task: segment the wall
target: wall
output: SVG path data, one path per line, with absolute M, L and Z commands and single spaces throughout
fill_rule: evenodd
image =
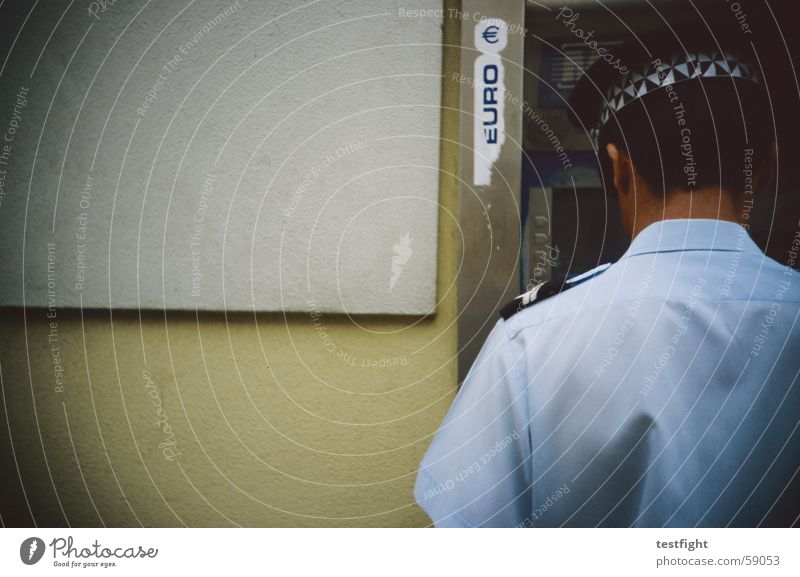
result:
M 461 99 L 462 107 L 461 191 L 459 209 L 459 222 L 468 233 L 464 237 L 463 264 L 458 279 L 458 315 L 459 381 L 463 381 L 497 319 L 499 309 L 520 293 L 520 192 L 522 125 L 521 105 L 524 70 L 525 3 L 518 0 L 504 2 L 488 3 L 483 0 L 463 0 L 462 5 Z M 490 133 L 483 131 L 483 122 L 492 120 L 493 115 L 483 101 L 485 96 L 484 69 L 485 64 L 494 64 L 501 70 L 502 80 L 493 87 L 504 97 L 498 98 L 497 115 L 502 118 L 503 128 L 495 144 L 488 143 Z M 505 23 L 495 39 L 496 47 L 483 39 L 483 35 L 499 22 Z M 488 176 L 488 182 L 476 179 L 476 173 Z
M 47 308 L 2 308 L 0 339 L 0 372 L 4 410 L 0 415 L 0 457 L 2 461 L 3 524 L 145 526 L 422 526 L 429 520 L 414 504 L 412 491 L 417 465 L 454 395 L 456 378 L 455 285 L 457 256 L 458 85 L 448 79 L 458 68 L 459 23 L 445 18 L 438 219 L 437 314 L 425 318 L 377 316 L 343 317 L 336 315 L 156 312 L 57 309 L 55 318 L 47 318 Z M 444 8 L 458 5 L 448 0 Z

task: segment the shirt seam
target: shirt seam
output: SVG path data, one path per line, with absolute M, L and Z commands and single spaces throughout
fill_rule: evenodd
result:
M 667 299 L 650 297 L 637 300 L 633 298 L 595 306 L 583 308 L 576 312 L 547 317 L 547 318 L 521 325 L 513 329 L 510 328 L 506 333 L 506 338 L 510 341 L 514 339 L 522 330 L 544 325 L 552 321 L 577 317 L 587 312 L 598 310 L 621 304 L 627 304 L 635 302 L 667 302 Z M 800 301 L 788 299 L 760 298 L 749 298 L 745 299 L 729 298 L 719 298 L 709 299 L 698 297 L 697 302 L 715 303 L 719 304 L 728 302 L 739 303 L 764 302 L 779 302 L 800 305 Z M 682 303 L 687 302 L 691 302 L 691 299 L 684 298 L 682 299 L 668 299 L 672 302 Z M 556 298 L 561 295 L 555 295 Z
M 529 391 L 530 383 L 519 365 L 526 358 L 524 355 L 519 357 L 516 363 L 512 363 L 510 368 L 516 371 L 517 377 L 522 384 L 523 382 L 524 394 L 525 426 L 527 433 L 530 446 L 528 450 L 530 454 L 530 465 L 529 469 L 530 477 L 530 483 L 528 487 L 531 497 L 531 508 L 533 504 L 533 460 L 531 451 L 533 446 L 532 433 L 533 429 L 531 425 Z M 506 337 L 510 345 L 510 340 L 506 333 Z

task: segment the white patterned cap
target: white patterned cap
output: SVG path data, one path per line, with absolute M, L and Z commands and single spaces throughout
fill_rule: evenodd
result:
M 662 31 L 633 40 L 619 49 L 619 60 L 624 66 L 613 67 L 600 58 L 586 70 L 570 96 L 568 115 L 573 124 L 587 131 L 596 149 L 599 135 L 603 127 L 628 105 L 646 96 L 689 81 L 717 83 L 719 79 L 756 85 L 763 88 L 762 78 L 754 56 L 748 45 L 738 39 L 699 29 L 696 22 Z

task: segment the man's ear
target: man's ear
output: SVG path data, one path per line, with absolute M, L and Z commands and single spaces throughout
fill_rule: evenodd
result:
M 765 156 L 761 161 L 755 176 L 753 190 L 758 194 L 767 190 L 770 186 L 775 176 L 775 170 L 777 163 L 777 143 L 773 142 L 767 148 Z
M 615 187 L 620 195 L 626 195 L 631 191 L 633 178 L 633 169 L 629 157 L 618 149 L 616 145 L 609 142 L 606 146 L 606 151 L 610 159 L 613 173 L 613 180 Z

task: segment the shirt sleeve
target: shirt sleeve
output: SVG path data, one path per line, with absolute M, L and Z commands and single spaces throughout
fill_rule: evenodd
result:
M 513 353 L 504 322 L 500 319 L 489 335 L 422 461 L 415 485 L 415 498 L 437 527 L 507 526 L 524 526 L 530 514 L 531 492 L 529 419 L 528 415 L 527 384 L 518 365 L 520 358 Z

